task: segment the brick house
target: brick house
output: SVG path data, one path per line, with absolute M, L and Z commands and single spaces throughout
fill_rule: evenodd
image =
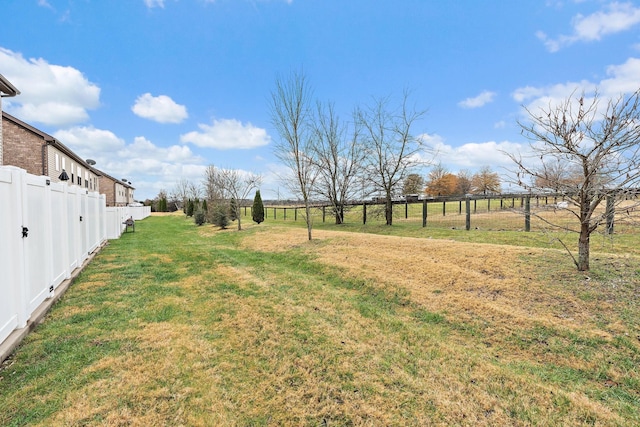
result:
M 0 73 L 0 113 L 2 110 L 2 98 L 7 97 L 12 97 L 17 95 L 21 93 L 4 77 Z M 2 122 L 0 119 L 0 165 L 3 165 L 3 151 L 2 128 Z
M 76 185 L 86 188 L 90 191 L 99 191 L 99 172 L 55 138 L 45 133 L 5 112 L 2 112 L 2 132 L 3 150 L 2 165 L 10 165 L 19 167 L 31 174 L 48 176 L 54 182 L 61 182 L 62 172 L 66 172 L 69 184 Z
M 129 204 L 134 202 L 134 192 L 135 188 L 126 179 L 119 180 L 101 171 L 97 171 L 100 175 L 99 180 L 100 192 L 106 196 L 106 206 L 113 207 L 127 206 Z

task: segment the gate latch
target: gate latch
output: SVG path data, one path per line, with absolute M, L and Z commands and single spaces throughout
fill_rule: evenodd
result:
M 23 226 L 22 229 L 22 238 L 24 238 L 28 237 L 28 230 L 29 232 L 28 228 Z

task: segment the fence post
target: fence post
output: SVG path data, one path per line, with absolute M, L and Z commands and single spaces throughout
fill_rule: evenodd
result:
M 528 196 L 524 198 L 525 216 L 525 232 L 529 232 L 530 230 L 530 211 L 531 213 L 530 206 L 530 197 Z
M 467 231 L 469 231 L 471 227 L 471 214 L 470 203 L 470 199 L 468 196 L 465 201 L 466 215 L 466 222 L 465 227 Z
M 322 206 L 322 221 L 324 224 L 325 220 L 325 206 Z
M 363 203 L 363 225 L 366 224 L 367 218 L 367 207 L 366 203 Z
M 283 208 L 284 209 L 283 218 L 286 222 L 287 207 Z
M 298 208 L 296 208 L 298 207 L 294 208 L 294 221 L 297 222 L 297 214 Z
M 608 195 L 606 199 L 606 235 L 612 235 L 614 231 L 614 226 L 615 204 L 615 197 L 612 195 Z
M 462 212 L 462 200 L 459 200 L 459 216 Z
M 446 216 L 446 200 L 444 200 L 443 203 L 443 216 Z
M 408 201 L 405 200 L 405 219 L 408 219 Z
M 425 227 L 426 227 L 427 223 L 427 200 L 423 200 L 423 204 L 422 221 L 422 226 Z
M 273 218 L 275 221 L 276 217 L 276 209 L 274 206 L 273 211 L 273 215 L 274 213 Z

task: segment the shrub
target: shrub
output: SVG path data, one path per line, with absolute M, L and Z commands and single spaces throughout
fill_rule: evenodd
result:
M 264 221 L 264 207 L 259 190 L 257 190 L 255 195 L 253 204 L 252 209 L 252 217 L 253 221 L 259 224 Z
M 200 209 L 196 211 L 194 215 L 194 220 L 195 224 L 199 226 L 203 225 L 206 221 L 205 214 L 203 210 Z
M 189 217 L 193 216 L 195 208 L 195 204 L 193 200 L 189 199 L 187 206 L 187 208 L 186 215 Z
M 219 204 L 215 206 L 213 214 L 213 224 L 222 228 L 226 228 L 229 223 L 229 219 L 227 206 L 223 204 Z
M 229 208 L 229 213 L 230 221 L 234 221 L 237 220 L 237 212 L 238 206 L 237 202 L 235 198 L 231 198 Z

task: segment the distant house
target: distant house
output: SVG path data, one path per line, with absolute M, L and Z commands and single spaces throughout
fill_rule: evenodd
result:
M 106 199 L 106 206 L 111 207 L 115 207 L 126 206 L 134 202 L 134 192 L 135 188 L 125 179 L 119 180 L 101 171 L 97 171 L 101 174 L 99 180 L 101 193 L 105 195 Z
M 13 97 L 21 93 L 4 77 L 0 73 L 0 113 L 2 110 L 2 98 L 7 97 Z M 3 165 L 3 150 L 2 127 L 2 121 L 0 121 L 0 165 Z
M 48 176 L 53 182 L 66 181 L 71 185 L 77 185 L 92 191 L 99 191 L 99 173 L 88 163 L 55 138 L 5 112 L 2 112 L 2 134 L 3 148 L 2 165 L 10 165 L 19 167 L 31 174 Z

